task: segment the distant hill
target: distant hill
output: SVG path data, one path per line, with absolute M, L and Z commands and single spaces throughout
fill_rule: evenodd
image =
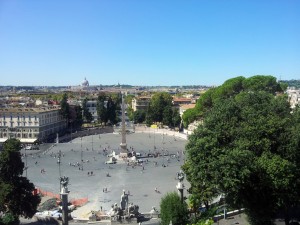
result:
M 288 87 L 294 87 L 298 89 L 300 89 L 300 80 L 281 80 L 280 82 L 288 84 Z

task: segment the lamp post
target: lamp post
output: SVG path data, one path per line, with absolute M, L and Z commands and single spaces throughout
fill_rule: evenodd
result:
M 68 225 L 68 195 L 69 191 L 68 190 L 68 186 L 69 178 L 64 176 L 62 177 L 60 177 L 60 181 L 61 191 L 60 193 L 62 202 L 62 225 Z
M 57 164 L 58 164 L 59 174 L 60 179 L 61 177 L 61 166 L 60 168 L 61 160 L 61 150 L 59 150 Z M 61 182 L 60 184 L 60 191 L 61 189 Z
M 25 173 L 27 179 L 27 157 L 26 146 L 25 148 Z
M 81 167 L 82 172 L 83 170 L 83 156 L 82 143 L 82 136 L 81 139 L 81 161 L 80 163 Z
M 94 150 L 93 147 L 93 133 L 92 136 L 92 152 Z
M 178 182 L 176 186 L 177 189 L 179 193 L 181 200 L 182 204 L 184 200 L 183 193 L 184 186 L 183 182 L 184 178 L 184 173 L 182 171 L 178 171 L 180 172 L 177 172 L 177 176 Z

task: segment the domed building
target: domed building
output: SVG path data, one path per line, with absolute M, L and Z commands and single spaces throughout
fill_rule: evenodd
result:
M 83 83 L 82 81 L 81 86 L 84 87 L 89 87 L 89 83 L 87 79 L 86 78 L 85 76 Z

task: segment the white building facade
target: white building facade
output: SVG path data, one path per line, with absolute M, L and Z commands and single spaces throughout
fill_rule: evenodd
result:
M 59 132 L 66 128 L 66 120 L 61 116 L 59 107 L 43 107 L 39 108 L 0 108 L 0 142 L 3 142 L 11 138 L 15 138 L 19 139 L 23 143 L 33 143 L 37 141 L 46 141 L 50 135 L 54 135 Z

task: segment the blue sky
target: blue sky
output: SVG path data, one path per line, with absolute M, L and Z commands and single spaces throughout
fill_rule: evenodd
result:
M 237 76 L 272 75 L 280 79 L 300 79 L 300 1 L 296 0 L 197 0 L 82 0 L 63 1 L 59 0 L 0 0 L 0 85 L 39 85 L 46 86 L 79 85 L 86 76 L 91 85 L 129 84 L 137 85 L 220 85 L 226 80 Z

